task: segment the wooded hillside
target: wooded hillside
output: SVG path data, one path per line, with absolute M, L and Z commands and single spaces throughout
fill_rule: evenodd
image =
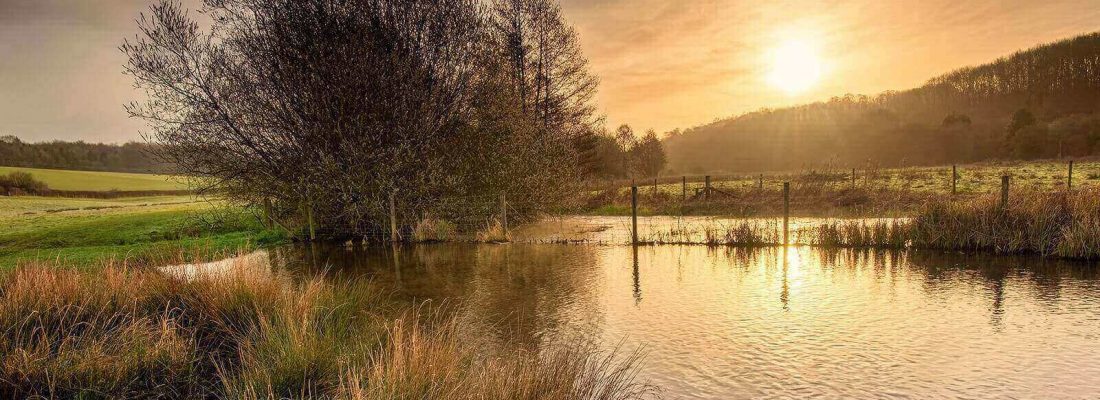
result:
M 1100 152 L 1100 41 L 1100 33 L 1093 33 L 1022 51 L 981 66 L 963 68 L 932 79 L 919 88 L 902 91 L 889 91 L 875 96 L 849 95 L 811 104 L 772 110 L 761 110 L 673 134 L 665 140 L 671 171 L 684 173 L 752 171 L 828 167 L 894 166 L 976 161 L 997 158 L 1029 159 L 1042 157 L 1079 156 Z

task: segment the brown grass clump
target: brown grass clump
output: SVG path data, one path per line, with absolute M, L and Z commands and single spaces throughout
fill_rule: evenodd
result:
M 414 242 L 443 242 L 457 240 L 458 230 L 456 225 L 448 221 L 432 217 L 426 217 L 417 222 L 414 226 L 412 232 L 412 237 Z
M 1100 190 L 1082 190 L 1080 191 L 1052 193 L 1048 192 L 1024 191 L 1012 193 L 1007 206 L 1001 207 L 998 196 L 987 196 L 964 202 L 940 201 L 932 202 L 922 209 L 912 221 L 910 235 L 915 246 L 922 247 L 964 250 L 988 250 L 1001 253 L 1031 253 L 1071 258 L 1100 258 L 1100 197 Z
M 636 356 L 619 363 L 605 362 L 586 348 L 566 347 L 559 356 L 534 357 L 521 352 L 504 351 L 491 357 L 457 337 L 455 322 L 442 317 L 424 318 L 388 303 L 368 282 L 333 283 L 319 277 L 299 281 L 255 266 L 204 273 L 188 270 L 173 274 L 112 264 L 97 272 L 63 269 L 50 265 L 24 266 L 0 278 L 0 395 L 4 398 L 282 398 L 464 398 L 615 399 L 638 398 L 653 394 L 650 387 L 635 382 Z M 424 326 L 412 321 L 440 321 Z
M 497 220 L 490 221 L 485 227 L 477 232 L 476 236 L 477 242 L 484 243 L 502 243 L 511 241 L 511 235 L 505 228 L 501 222 Z

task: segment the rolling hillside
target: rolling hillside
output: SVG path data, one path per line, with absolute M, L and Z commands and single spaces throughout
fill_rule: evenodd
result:
M 1100 33 L 1094 33 L 1022 51 L 981 66 L 963 68 L 929 80 L 925 85 L 910 90 L 885 92 L 874 96 L 849 95 L 811 104 L 772 110 L 763 110 L 697 127 L 664 140 L 672 172 L 693 173 L 725 171 L 732 172 L 824 167 L 889 166 L 920 165 L 1000 159 L 1024 159 L 1065 156 L 1083 156 L 1100 152 L 1100 41 Z

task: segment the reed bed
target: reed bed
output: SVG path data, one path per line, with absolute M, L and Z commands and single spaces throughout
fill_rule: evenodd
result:
M 1100 259 L 1100 189 L 1064 192 L 1019 191 L 1011 194 L 1007 205 L 1002 205 L 999 196 L 987 195 L 966 199 L 939 199 L 927 201 L 911 218 L 880 220 L 830 220 L 820 224 L 791 230 L 788 244 L 827 247 L 910 248 L 1033 254 L 1075 259 Z M 781 223 L 774 219 L 762 223 L 758 221 L 743 221 L 731 223 L 714 223 L 691 227 L 677 226 L 644 235 L 639 241 L 648 244 L 702 244 L 714 246 L 783 246 Z
M 1090 189 L 1068 192 L 1051 192 L 1021 191 L 1011 194 L 1008 203 L 1002 207 L 997 196 L 987 196 L 969 201 L 937 201 L 929 203 L 912 220 L 908 234 L 915 246 L 933 248 L 959 250 L 986 250 L 1001 253 L 1033 253 L 1045 256 L 1084 259 L 1097 259 L 1100 254 L 1100 190 Z
M 395 307 L 368 281 L 337 283 L 320 278 L 294 279 L 247 265 L 218 274 L 176 274 L 112 264 L 94 272 L 59 268 L 52 265 L 28 265 L 0 277 L 0 397 L 9 398 L 191 398 L 476 399 L 624 399 L 656 397 L 653 387 L 636 382 L 637 354 L 616 358 L 582 346 L 546 348 L 539 356 L 511 350 L 491 355 L 460 338 L 458 323 L 436 312 Z

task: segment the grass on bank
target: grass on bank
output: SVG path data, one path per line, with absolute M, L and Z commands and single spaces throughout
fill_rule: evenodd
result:
M 184 190 L 188 189 L 187 185 L 166 175 L 93 171 L 64 170 L 16 167 L 0 167 L 0 174 L 7 174 L 11 172 L 26 172 L 31 174 L 34 178 L 43 182 L 50 188 L 56 190 L 79 191 L 108 191 L 112 190 L 131 191 L 157 191 Z
M 1065 192 L 1020 191 L 1011 193 L 1006 207 L 1001 205 L 999 196 L 989 195 L 967 200 L 938 199 L 926 202 L 912 218 L 868 221 L 864 220 L 839 220 L 792 230 L 789 239 L 790 244 L 830 247 L 915 248 L 970 251 L 989 251 L 999 253 L 1027 253 L 1076 259 L 1100 259 L 1100 188 Z M 732 246 L 782 246 L 782 225 L 777 219 L 763 222 L 744 221 L 727 225 L 709 225 L 693 227 L 672 227 L 643 236 L 640 241 L 650 244 L 698 244 Z
M 285 241 L 285 235 L 272 231 L 266 231 L 252 214 L 242 209 L 221 204 L 194 200 L 179 196 L 167 196 L 160 198 L 112 200 L 69 199 L 26 197 L 0 197 L 0 204 L 6 207 L 0 214 L 0 268 L 10 268 L 21 262 L 37 260 L 60 260 L 69 265 L 93 265 L 104 259 L 128 259 L 134 262 L 155 263 L 160 259 L 175 257 L 181 254 L 191 257 L 203 249 L 211 258 L 228 251 Z
M 364 281 L 330 282 L 321 277 L 294 280 L 257 265 L 237 265 L 228 273 L 185 276 L 115 264 L 90 272 L 45 264 L 23 267 L 0 277 L 0 381 L 0 395 L 6 398 L 183 398 L 494 399 L 640 399 L 654 394 L 653 388 L 635 381 L 636 355 L 620 359 L 600 355 L 585 347 L 547 348 L 538 355 L 512 351 L 491 354 L 461 338 L 454 320 L 423 316 L 388 302 L 373 285 Z

